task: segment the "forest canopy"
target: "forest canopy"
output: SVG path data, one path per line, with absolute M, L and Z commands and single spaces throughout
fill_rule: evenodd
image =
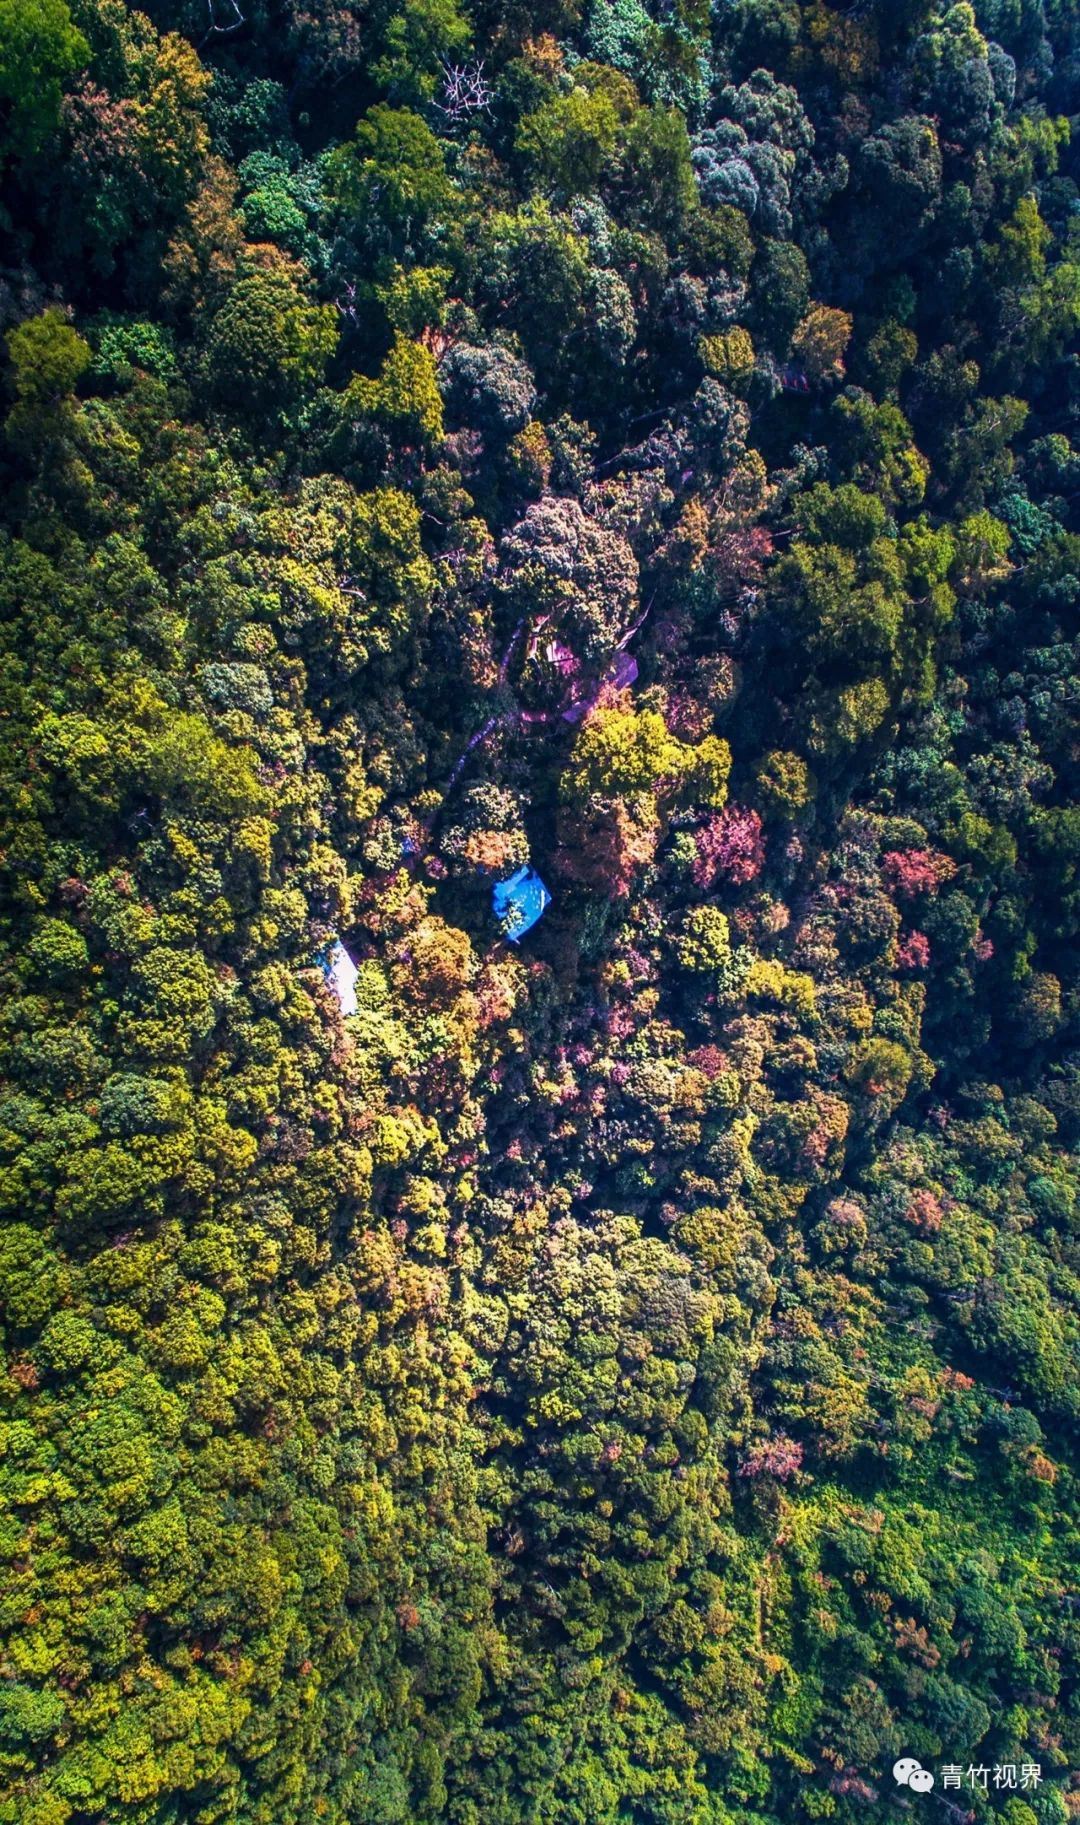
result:
M 856 1825 L 869 1818 L 1063 1825 L 1080 1816 L 1080 17 L 1075 0 L 402 0 L 0 0 L 0 1825 Z M 901 1757 L 936 1772 L 932 1795 L 893 1777 Z

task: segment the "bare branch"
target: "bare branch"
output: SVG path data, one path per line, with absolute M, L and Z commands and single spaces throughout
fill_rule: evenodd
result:
M 214 36 L 228 35 L 240 29 L 247 23 L 237 0 L 228 0 L 234 16 L 228 24 L 218 24 L 216 16 L 217 0 L 206 0 L 208 15 L 208 28 L 199 48 Z
M 482 60 L 459 66 L 443 61 L 443 86 L 442 99 L 435 105 L 449 122 L 456 124 L 477 112 L 485 111 L 491 104 L 493 89 L 483 76 L 484 65 Z

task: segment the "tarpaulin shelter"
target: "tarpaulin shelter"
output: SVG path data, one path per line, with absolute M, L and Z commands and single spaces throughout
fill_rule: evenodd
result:
M 537 923 L 552 897 L 537 872 L 527 863 L 517 870 L 511 877 L 494 885 L 492 897 L 494 910 L 510 942 L 516 942 Z
M 326 950 L 318 960 L 325 979 L 337 998 L 343 1015 L 354 1015 L 358 1009 L 355 985 L 359 969 L 340 940 L 335 940 Z

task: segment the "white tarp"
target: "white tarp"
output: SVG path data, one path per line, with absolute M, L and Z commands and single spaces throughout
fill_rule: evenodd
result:
M 335 940 L 326 953 L 323 967 L 326 979 L 336 995 L 343 1015 L 354 1015 L 358 1009 L 355 986 L 358 973 L 357 967 L 348 952 L 339 940 Z

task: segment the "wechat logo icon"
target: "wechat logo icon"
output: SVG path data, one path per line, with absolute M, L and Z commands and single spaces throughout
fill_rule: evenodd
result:
M 913 1792 L 926 1793 L 933 1789 L 935 1782 L 934 1774 L 924 1769 L 914 1757 L 906 1756 L 897 1760 L 893 1767 L 893 1775 L 896 1783 L 910 1788 Z

